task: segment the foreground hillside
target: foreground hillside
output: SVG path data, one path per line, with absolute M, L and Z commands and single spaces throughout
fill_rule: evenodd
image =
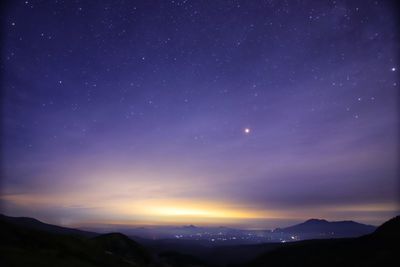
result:
M 400 233 L 400 215 L 381 225 L 374 233 L 357 238 L 314 240 L 303 241 L 290 243 L 271 251 L 264 253 L 255 260 L 245 265 L 256 267 L 266 266 L 270 267 L 279 266 L 391 266 L 398 258 L 398 253 Z
M 99 234 L 45 224 L 32 218 L 14 218 L 0 215 L 0 266 L 14 267 L 23 266 L 69 266 L 84 267 L 104 266 L 168 267 L 211 267 L 234 266 L 250 267 L 299 266 L 386 266 L 395 261 L 400 237 L 400 217 L 394 218 L 376 229 L 373 233 L 356 238 L 330 239 L 311 240 L 287 243 L 271 243 L 252 245 L 204 247 L 187 243 L 172 243 L 164 241 L 144 242 L 139 243 L 121 233 Z
M 177 267 L 198 267 L 207 266 L 202 261 L 192 256 L 171 251 L 155 254 L 150 251 L 146 248 L 132 239 L 120 233 L 100 234 L 46 224 L 31 218 L 17 218 L 0 215 L 0 266 L 15 267 L 23 266 L 38 267 L 68 267 L 118 267 L 168 267 L 172 266 Z
M 145 266 L 149 260 L 149 256 L 141 246 L 135 242 L 118 234 L 113 234 L 101 236 L 93 238 L 71 234 L 66 234 L 59 229 L 58 233 L 53 233 L 25 227 L 2 219 L 0 223 L 1 242 L 0 246 L 1 262 L 1 266 L 56 266 L 60 267 L 65 266 L 123 266 Z

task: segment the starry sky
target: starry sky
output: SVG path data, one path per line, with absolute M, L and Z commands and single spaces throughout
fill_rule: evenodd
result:
M 10 1 L 2 6 L 2 121 L 1 210 L 8 215 L 35 217 L 48 222 L 69 225 L 106 224 L 159 225 L 192 223 L 202 225 L 232 225 L 248 228 L 280 226 L 312 217 L 334 220 L 349 219 L 376 225 L 399 213 L 398 153 L 399 95 L 399 41 L 395 1 L 191 1 L 187 0 L 159 1 L 30 1 Z

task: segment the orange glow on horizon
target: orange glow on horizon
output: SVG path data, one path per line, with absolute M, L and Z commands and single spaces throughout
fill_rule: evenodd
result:
M 208 225 L 260 225 L 260 222 L 275 219 L 296 219 L 300 220 L 313 217 L 317 213 L 311 209 L 304 210 L 256 209 L 232 203 L 213 201 L 209 201 L 198 199 L 172 199 L 164 198 L 150 199 L 142 198 L 138 199 L 132 198 L 108 198 L 107 201 L 101 201 L 101 198 L 97 198 L 93 195 L 75 193 L 62 195 L 56 194 L 39 195 L 29 194 L 13 194 L 0 196 L 2 199 L 19 206 L 47 208 L 52 207 L 58 207 L 61 211 L 77 209 L 81 208 L 85 209 L 85 215 L 75 220 L 65 219 L 67 225 L 99 225 L 103 224 L 116 225 L 170 225 L 185 224 Z M 338 206 L 333 207 L 327 206 L 323 208 L 328 212 L 340 212 L 377 211 L 388 211 L 397 209 L 396 205 L 388 203 L 378 203 L 374 204 Z M 83 207 L 81 203 L 86 203 Z

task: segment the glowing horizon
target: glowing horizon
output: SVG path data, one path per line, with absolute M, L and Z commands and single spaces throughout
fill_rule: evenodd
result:
M 130 226 L 173 225 L 185 225 L 194 224 L 202 226 L 238 226 L 253 229 L 263 228 L 267 225 L 277 227 L 282 225 L 273 221 L 299 222 L 311 218 L 322 218 L 330 220 L 344 220 L 349 219 L 377 225 L 390 218 L 377 219 L 364 215 L 379 212 L 395 215 L 398 207 L 396 203 L 375 203 L 359 205 L 325 206 L 302 210 L 255 209 L 251 207 L 236 203 L 221 203 L 197 200 L 191 200 L 177 199 L 173 200 L 169 199 L 121 199 L 112 201 L 105 204 L 98 200 L 84 197 L 88 194 L 79 194 L 51 197 L 47 196 L 17 194 L 19 195 L 5 195 L 0 198 L 11 206 L 35 208 L 50 208 L 49 203 L 64 210 L 85 209 L 95 210 L 95 212 L 80 216 L 79 220 L 60 219 L 61 224 L 76 226 L 121 225 Z M 78 203 L 86 203 L 85 207 Z M 22 215 L 28 215 L 25 210 Z M 63 218 L 62 211 L 59 217 Z M 96 220 L 90 219 L 92 215 Z M 325 212 L 319 210 L 324 208 Z

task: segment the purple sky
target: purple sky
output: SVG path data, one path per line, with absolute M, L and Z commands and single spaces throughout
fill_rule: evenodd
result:
M 399 40 L 395 5 L 390 1 L 176 1 L 11 1 L 4 7 L 2 69 L 3 110 L 1 199 L 3 212 L 9 215 L 32 216 L 49 222 L 74 225 L 103 223 L 152 224 L 222 224 L 246 227 L 270 227 L 314 217 L 336 220 L 349 219 L 378 224 L 399 213 L 398 153 L 399 99 Z

